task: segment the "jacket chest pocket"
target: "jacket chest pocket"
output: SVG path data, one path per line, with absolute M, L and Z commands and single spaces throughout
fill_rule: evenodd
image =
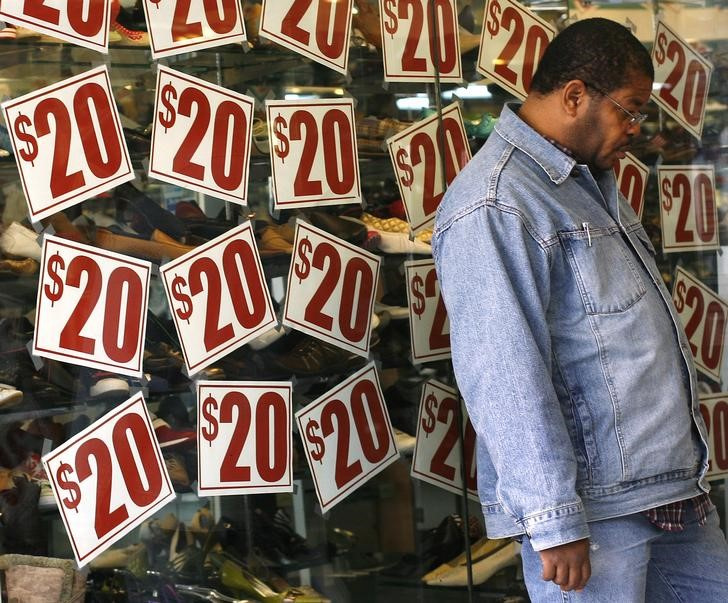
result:
M 587 314 L 610 314 L 624 312 L 642 298 L 646 292 L 645 286 L 636 266 L 636 260 L 619 233 L 600 229 L 593 229 L 589 232 L 582 230 L 559 233 L 560 241 L 569 262 Z

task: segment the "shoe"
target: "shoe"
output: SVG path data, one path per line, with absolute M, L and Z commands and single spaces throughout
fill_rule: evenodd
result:
M 0 249 L 5 255 L 17 258 L 31 258 L 39 262 L 41 258 L 41 248 L 37 240 L 38 236 L 36 232 L 23 226 L 17 222 L 11 222 L 0 235 Z
M 114 548 L 108 549 L 90 561 L 89 565 L 91 569 L 126 568 L 132 558 L 133 558 L 141 552 L 146 552 L 146 546 L 142 543 L 136 543 L 122 548 Z
M 166 451 L 163 456 L 167 470 L 175 491 L 180 492 L 187 492 L 191 490 L 191 483 L 184 459 L 179 453 Z
M 258 236 L 258 249 L 259 253 L 262 258 L 272 257 L 282 255 L 290 255 L 293 250 L 292 239 L 289 241 L 287 229 L 277 225 L 267 225 Z
M 248 344 L 253 350 L 258 351 L 264 349 L 285 335 L 287 331 L 285 327 L 281 325 L 272 328 L 248 342 Z
M 210 552 L 207 558 L 218 571 L 221 583 L 226 587 L 253 597 L 265 603 L 285 603 L 285 599 L 282 594 L 278 593 L 248 570 L 241 562 L 236 562 L 218 553 Z
M 20 260 L 12 259 L 0 259 L 0 275 L 10 275 L 14 277 L 21 276 L 31 276 L 39 272 L 39 262 L 31 258 L 25 258 Z
M 479 585 L 485 582 L 500 570 L 506 567 L 519 564 L 520 543 L 507 539 L 489 540 L 485 538 L 472 546 L 473 553 L 471 557 L 472 565 L 472 574 L 473 584 Z M 468 582 L 467 561 L 462 554 L 454 568 L 447 564 L 448 568 L 442 571 L 438 568 L 431 573 L 435 574 L 425 581 L 428 585 L 453 586 L 466 586 Z
M 16 406 L 23 401 L 23 392 L 17 389 L 13 386 L 0 383 L 0 408 L 7 408 Z
M 416 239 L 411 240 L 407 234 L 382 231 L 377 231 L 379 235 L 379 239 L 378 246 L 379 250 L 386 254 L 432 255 L 432 249 L 430 245 Z
M 159 262 L 169 259 L 175 259 L 196 248 L 195 247 L 184 245 L 172 239 L 157 229 L 152 234 L 151 240 L 126 234 L 116 233 L 108 229 L 98 228 L 96 232 L 96 245 L 106 250 Z
M 353 353 L 310 336 L 304 336 L 304 338 L 288 352 L 280 355 L 270 354 L 268 358 L 271 368 L 279 370 L 279 374 L 288 375 L 294 374 L 304 376 L 317 376 L 352 370 L 362 366 L 368 361 L 364 357 Z
M 141 7 L 136 6 L 132 9 L 128 9 L 121 6 L 119 0 L 112 0 L 111 11 L 111 30 L 121 35 L 123 45 L 145 46 L 149 46 L 149 38 L 146 23 Z
M 155 230 L 161 231 L 176 241 L 182 241 L 187 233 L 187 226 L 179 217 L 163 208 L 152 199 L 129 182 L 125 182 L 115 188 L 113 192 L 113 200 L 123 206 L 131 215 L 129 221 L 136 231 L 140 234 L 150 237 Z
M 152 423 L 158 443 L 162 449 L 169 448 L 188 447 L 196 445 L 196 431 L 193 429 L 174 429 L 163 419 L 159 417 L 154 417 Z
M 3 21 L 0 21 L 0 39 L 10 39 L 15 40 L 17 36 L 16 28 L 15 26 Z
M 367 234 L 367 227 L 360 223 L 353 221 L 321 211 L 310 211 L 308 214 L 310 221 L 313 225 L 334 235 L 350 243 L 359 244 L 365 241 Z
M 91 374 L 93 381 L 89 388 L 89 396 L 92 398 L 111 397 L 125 397 L 129 395 L 130 391 L 130 386 L 127 380 L 113 373 L 104 371 L 97 371 Z
M 397 448 L 400 453 L 405 455 L 409 455 L 413 453 L 415 448 L 416 440 L 415 436 L 409 434 L 396 428 L 393 428 Z

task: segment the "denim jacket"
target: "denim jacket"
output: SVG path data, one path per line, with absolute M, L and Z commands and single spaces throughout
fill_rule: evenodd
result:
M 432 243 L 437 272 L 450 323 L 454 373 L 477 435 L 478 488 L 489 537 L 528 535 L 536 551 L 589 536 L 588 522 L 629 514 L 707 492 L 707 432 L 700 413 L 695 371 L 688 341 L 654 259 L 655 250 L 635 213 L 618 191 L 612 170 L 597 176 L 546 140 L 506 105 L 492 135 L 450 186 L 438 209 Z

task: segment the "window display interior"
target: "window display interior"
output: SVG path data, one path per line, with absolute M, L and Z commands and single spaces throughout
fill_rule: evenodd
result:
M 432 215 L 445 185 L 489 137 L 504 103 L 518 100 L 517 92 L 478 69 L 481 41 L 494 38 L 494 22 L 510 32 L 505 0 L 415 1 L 447 22 L 449 6 L 456 16 L 456 27 L 443 37 L 431 81 L 388 79 L 387 49 L 399 26 L 413 19 L 401 0 L 353 0 L 345 70 L 334 68 L 265 36 L 261 1 L 239 2 L 247 40 L 152 58 L 149 25 L 159 1 L 112 0 L 107 54 L 5 20 L 0 31 L 0 99 L 6 103 L 97 68 L 106 69 L 131 177 L 32 221 L 27 196 L 33 180 L 20 171 L 65 160 L 67 178 L 87 143 L 69 140 L 70 153 L 51 144 L 61 126 L 56 105 L 45 115 L 50 138 L 41 134 L 41 110 L 0 126 L 0 452 L 0 568 L 3 596 L 29 596 L 40 583 L 48 587 L 42 601 L 252 601 L 313 603 L 327 601 L 529 601 L 521 576 L 518 542 L 486 538 L 474 482 L 472 430 L 462 412 L 449 359 L 448 323 L 439 312 L 434 270 L 428 277 Z M 642 221 L 651 237 L 666 285 L 672 292 L 682 269 L 704 289 L 708 327 L 693 328 L 703 365 L 699 375 L 714 452 L 712 497 L 724 519 L 728 401 L 723 380 L 725 265 L 722 245 L 728 244 L 728 207 L 724 202 L 728 164 L 728 22 L 725 2 L 538 2 L 521 6 L 556 32 L 573 20 L 599 15 L 624 23 L 652 50 L 659 18 L 711 66 L 699 136 L 689 126 L 700 96 L 677 100 L 687 113 L 680 120 L 653 100 L 631 154 L 645 167 Z M 64 448 L 136 395 L 142 395 L 157 450 L 173 492 L 172 501 L 145 515 L 79 567 L 73 560 L 80 544 L 69 537 L 62 515 L 97 526 L 103 464 L 98 452 L 87 452 L 87 481 L 79 461 L 48 474 L 41 459 Z M 149 271 L 138 345 L 141 370 L 116 370 L 114 363 L 37 352 L 41 302 L 56 312 L 63 304 L 61 287 L 84 299 L 94 278 L 86 267 L 72 280 L 69 256 L 53 258 L 43 250 L 54 239 L 77 250 L 77 258 L 99 253 L 100 299 L 120 318 L 107 320 L 96 346 L 119 358 L 131 341 L 122 328 L 133 314 L 133 276 L 114 289 L 117 253 Z M 290 485 L 202 496 L 200 472 L 223 473 L 197 460 L 224 430 L 245 423 L 219 461 L 237 475 L 252 458 L 268 476 L 285 464 Z M 247 167 L 224 195 L 154 177 L 155 162 L 183 175 L 216 164 L 206 182 L 231 183 L 248 135 Z M 122 429 L 136 469 L 122 466 L 113 474 L 143 498 L 154 488 L 145 453 L 127 442 L 144 437 L 132 426 Z M 250 230 L 212 260 L 183 276 L 164 265 L 191 257 L 247 225 Z M 421 480 L 412 468 L 417 446 L 437 429 L 441 471 Z M 157 77 L 165 70 L 210 84 L 210 90 L 184 101 L 181 84 L 161 92 Z M 245 327 L 259 308 L 250 269 L 255 257 L 271 310 L 266 328 Z M 310 270 L 328 274 L 337 261 L 342 276 L 327 298 L 304 289 Z M 227 405 L 214 388 L 238 383 L 289 392 L 253 399 L 250 388 Z M 189 125 L 199 118 L 205 102 L 213 103 L 203 131 L 188 126 L 175 145 L 162 138 L 178 119 Z M 706 168 L 698 184 L 666 182 L 668 166 Z M 327 101 L 352 101 L 352 122 L 339 105 L 334 118 L 320 118 L 312 106 Z M 102 135 L 94 177 L 112 162 L 113 145 Z M 211 312 L 218 318 L 209 335 L 236 341 L 203 354 Z M 457 34 L 462 78 L 449 78 L 450 45 Z M 684 223 L 697 244 L 680 248 L 680 211 L 698 211 Z M 313 310 L 288 307 L 295 293 L 320 300 L 315 320 Z M 694 186 L 694 210 L 678 209 L 681 186 Z M 430 118 L 433 135 L 417 139 L 410 128 Z M 98 133 L 98 126 L 100 99 L 83 101 Z M 640 201 L 634 168 L 622 192 Z M 310 165 L 308 176 L 289 171 L 292 161 Z M 92 337 L 81 323 L 73 349 Z M 216 124 L 215 106 L 231 111 L 220 128 Z M 316 127 L 326 142 L 304 148 Z M 348 489 L 347 475 L 357 473 L 357 464 L 365 478 Z M 257 448 L 241 457 L 244 442 L 254 434 Z M 324 478 L 337 493 L 322 504 Z M 101 444 L 114 464 L 120 445 Z M 327 200 L 316 194 L 316 182 L 334 191 Z M 228 294 L 227 311 L 209 292 Z M 249 101 L 249 118 L 230 106 Z M 87 328 L 104 319 L 93 306 Z M 286 2 L 280 4 L 322 7 L 326 2 Z M 119 503 L 115 484 L 109 510 L 111 516 Z M 199 352 L 206 359 L 191 369 L 189 360 Z M 195 319 L 199 332 L 180 337 Z M 229 200 L 244 188 L 245 204 Z M 341 386 L 361 374 L 350 393 Z M 422 12 L 424 36 L 432 13 Z M 332 49 L 334 36 L 317 43 Z M 458 147 L 459 119 L 465 143 Z M 316 466 L 332 469 L 322 478 Z M 288 202 L 281 190 L 294 190 Z

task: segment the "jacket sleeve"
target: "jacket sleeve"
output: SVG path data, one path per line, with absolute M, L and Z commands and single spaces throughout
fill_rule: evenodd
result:
M 450 321 L 452 356 L 456 379 L 478 436 L 485 445 L 497 475 L 496 490 L 500 504 L 527 533 L 536 551 L 588 537 L 588 529 L 582 503 L 576 492 L 576 458 L 552 381 L 552 359 L 548 312 L 550 296 L 550 254 L 544 242 L 536 240 L 514 209 L 482 205 L 437 227 L 433 241 L 433 251 L 440 285 Z

